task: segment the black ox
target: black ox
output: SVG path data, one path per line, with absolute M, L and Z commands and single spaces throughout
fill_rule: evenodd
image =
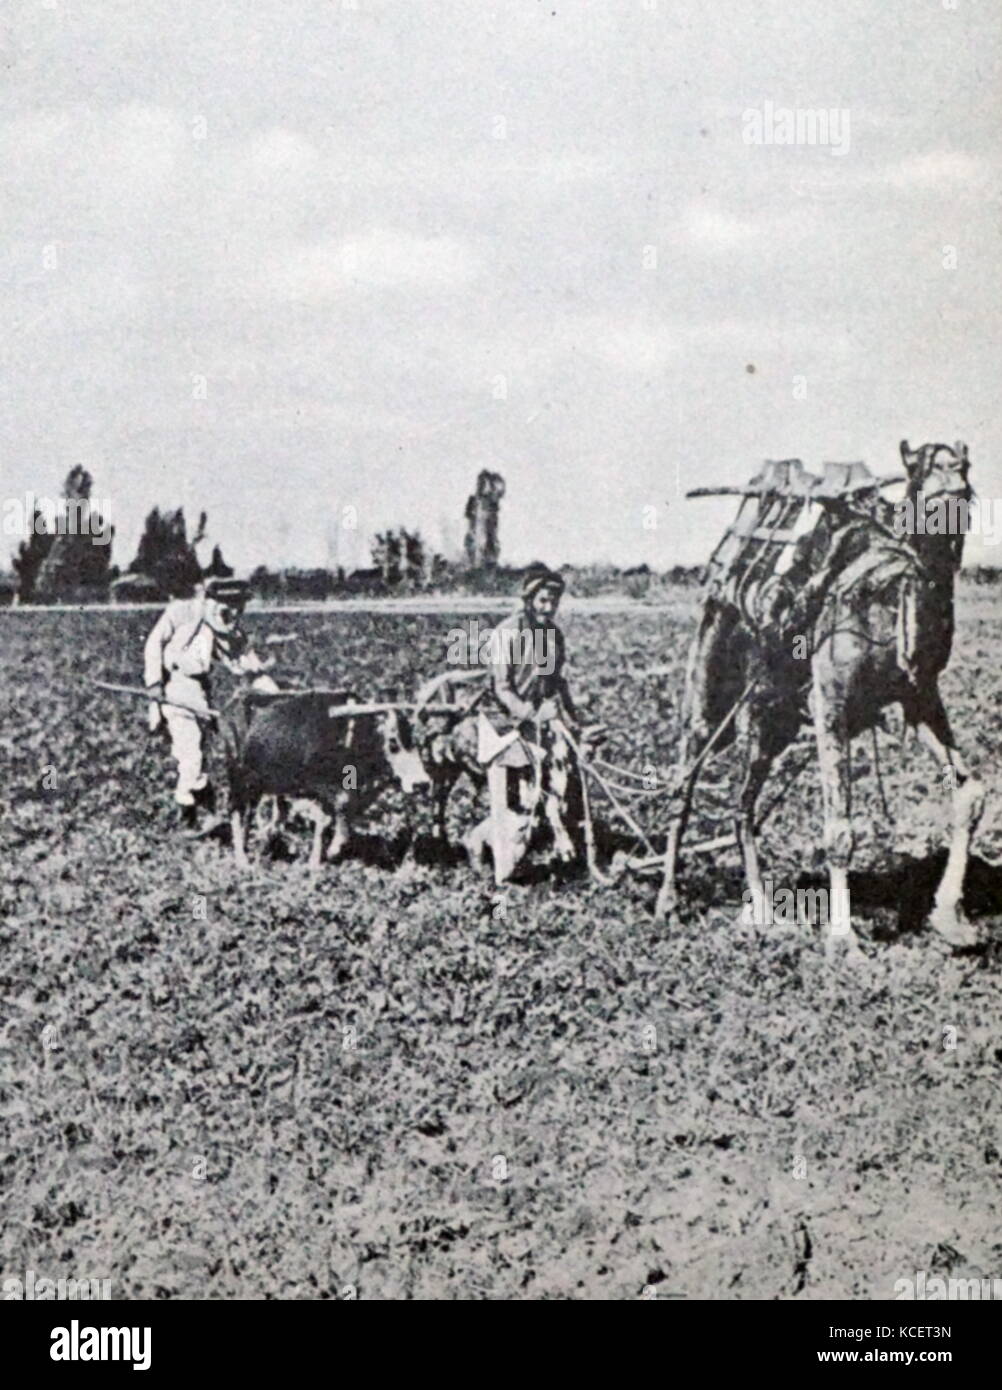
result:
M 241 692 L 221 715 L 220 728 L 225 756 L 234 853 L 238 865 L 245 868 L 248 819 L 265 797 L 306 803 L 315 826 L 309 864 L 314 871 L 321 865 L 324 831 L 334 822 L 334 832 L 327 850 L 327 859 L 337 858 L 347 844 L 352 819 L 389 786 L 398 785 L 408 794 L 429 780 L 412 740 L 410 722 L 398 709 L 366 706 L 352 691 L 264 693 L 252 690 Z M 361 707 L 358 714 L 344 711 L 353 704 Z

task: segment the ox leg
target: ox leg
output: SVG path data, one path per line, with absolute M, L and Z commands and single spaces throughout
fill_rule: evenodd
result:
M 543 769 L 543 812 L 553 838 L 553 854 L 558 861 L 567 864 L 573 864 L 579 856 L 581 800 L 578 779 L 582 775 L 567 740 L 558 732 L 549 751 L 549 755 Z M 574 825 L 577 816 L 578 841 L 576 842 L 568 823 Z
M 314 804 L 312 810 L 314 826 L 310 857 L 308 863 L 310 872 L 315 875 L 320 869 L 323 856 L 323 837 L 326 830 L 331 825 L 331 818 L 320 802 Z
M 333 816 L 334 832 L 328 847 L 326 856 L 327 860 L 337 860 L 344 854 L 350 839 L 350 822 L 346 811 L 339 807 L 334 809 Z
M 450 786 L 443 778 L 437 778 L 433 784 L 432 795 L 432 833 L 435 840 L 442 844 L 446 843 L 446 815 Z
M 258 818 L 261 823 L 262 834 L 257 854 L 259 860 L 263 858 L 266 852 L 271 850 L 279 834 L 283 818 L 283 806 L 282 799 L 276 795 L 263 800 L 259 809 Z M 269 803 L 270 815 L 262 816 L 261 808 L 265 806 L 265 800 Z
M 851 923 L 848 877 L 855 840 L 851 820 L 851 782 L 850 747 L 844 699 L 815 668 L 812 692 L 812 709 L 819 760 L 824 812 L 824 844 L 829 871 L 829 893 L 826 953 L 831 960 L 840 941 L 846 946 L 849 957 L 855 960 L 864 958 Z
M 434 780 L 432 792 L 433 808 L 433 837 L 443 848 L 447 843 L 447 813 L 448 803 L 459 774 L 451 770 L 445 774 L 440 773 Z
M 508 880 L 528 847 L 528 817 L 511 808 L 509 804 L 509 769 L 495 762 L 488 766 L 486 775 L 488 800 L 488 813 L 463 840 L 472 868 L 476 871 L 480 869 L 485 845 L 491 845 L 495 883 L 499 886 Z
M 491 821 L 490 814 L 482 819 L 469 831 L 461 837 L 461 843 L 468 859 L 469 866 L 473 872 L 479 874 L 482 870 L 483 853 L 485 846 L 489 841 Z
M 464 837 L 463 844 L 469 858 L 471 867 L 476 871 L 481 869 L 481 864 L 484 847 L 489 841 L 491 829 L 491 818 L 489 815 L 482 820 Z
M 243 804 L 234 802 L 231 811 L 231 837 L 236 865 L 242 871 L 248 869 L 248 861 L 246 853 L 246 842 L 247 808 Z
M 976 944 L 976 929 L 966 920 L 962 907 L 962 895 L 971 841 L 983 809 L 984 791 L 982 784 L 968 772 L 955 746 L 947 715 L 938 695 L 934 705 L 917 723 L 918 736 L 938 762 L 951 795 L 952 829 L 946 866 L 936 894 L 929 924 L 952 945 L 961 947 Z

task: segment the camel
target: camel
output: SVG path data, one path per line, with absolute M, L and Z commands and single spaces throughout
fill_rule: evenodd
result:
M 952 798 L 952 832 L 945 869 L 936 893 L 929 924 L 954 947 L 972 945 L 975 933 L 963 915 L 961 901 L 969 847 L 983 806 L 983 788 L 962 763 L 939 692 L 937 679 L 949 660 L 954 626 L 954 584 L 964 545 L 963 525 L 944 535 L 941 520 L 947 503 L 956 517 L 972 497 L 966 445 L 926 444 L 913 451 L 904 440 L 900 447 L 906 478 L 905 503 L 895 506 L 874 491 L 864 512 L 835 504 L 802 553 L 798 588 L 783 623 L 755 631 L 742 613 L 711 588 L 689 656 L 684 702 L 677 812 L 669 831 L 656 913 L 658 920 L 677 918 L 678 858 L 702 764 L 709 754 L 733 743 L 745 752 L 734 826 L 753 905 L 759 911 L 765 894 L 755 841 L 755 805 L 774 763 L 806 723 L 814 723 L 824 804 L 824 844 L 830 880 L 828 951 L 841 939 L 856 959 L 862 954 L 849 917 L 848 876 L 853 854 L 850 746 L 852 737 L 877 725 L 883 709 L 894 702 L 939 763 Z

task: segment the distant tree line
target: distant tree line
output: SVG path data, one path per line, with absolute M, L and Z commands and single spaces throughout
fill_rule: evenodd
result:
M 160 600 L 189 596 L 206 575 L 233 575 L 216 546 L 209 567 L 203 569 L 196 548 L 205 537 L 206 513 L 201 513 L 195 535 L 189 539 L 183 509 L 162 512 L 156 507 L 147 516 L 135 557 L 124 573 L 111 561 L 114 530 L 91 501 L 93 480 L 89 472 L 78 465 L 68 474 L 54 516 L 49 516 L 36 504 L 33 517 L 26 520 L 27 535 L 20 541 L 11 562 L 13 574 L 7 582 L 0 581 L 0 593 L 21 603 L 86 603 L 128 598 Z
M 106 525 L 92 499 L 93 479 L 79 466 L 68 474 L 55 518 L 38 511 L 12 562 L 13 576 L 0 578 L 0 601 L 41 602 L 161 601 L 191 595 L 206 576 L 233 574 L 217 545 L 204 569 L 197 550 L 206 537 L 207 515 L 202 512 L 190 537 L 183 509 L 153 509 L 147 514 L 135 556 L 124 572 L 112 563 L 113 528 Z M 370 544 L 372 566 L 347 572 L 342 568 L 256 567 L 250 576 L 251 592 L 260 599 L 278 603 L 425 592 L 498 595 L 517 595 L 523 570 L 500 563 L 499 512 L 506 485 L 501 475 L 482 469 L 465 508 L 466 529 L 461 560 L 451 562 L 428 545 L 419 532 L 400 525 L 376 533 Z M 628 568 L 605 566 L 563 567 L 570 590 L 579 596 L 625 594 L 637 598 L 654 597 L 662 588 L 698 583 L 701 567 L 676 566 L 661 575 L 644 565 Z M 983 566 L 967 573 L 978 582 L 994 582 L 998 572 Z
M 963 568 L 959 571 L 959 577 L 966 582 L 982 585 L 990 585 L 999 583 L 1002 578 L 1002 569 L 997 566 L 980 564 Z
M 250 588 L 256 596 L 276 603 L 427 592 L 475 596 L 517 596 L 525 573 L 523 567 L 497 565 L 479 568 L 450 564 L 438 557 L 433 569 L 409 574 L 395 569 L 390 562 L 346 574 L 343 569 L 269 569 L 261 565 L 250 575 Z M 661 591 L 682 586 L 698 586 L 704 567 L 677 565 L 661 574 L 644 565 L 627 568 L 612 566 L 566 566 L 561 567 L 569 592 L 579 597 L 620 594 L 640 599 L 656 597 Z

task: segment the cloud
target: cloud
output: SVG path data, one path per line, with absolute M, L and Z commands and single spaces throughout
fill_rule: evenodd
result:
M 992 178 L 992 170 L 986 161 L 960 151 L 931 150 L 872 167 L 854 166 L 845 161 L 838 168 L 806 166 L 797 169 L 791 177 L 790 188 L 797 196 L 829 200 L 843 198 L 859 191 L 890 190 L 905 193 L 944 193 L 952 196 L 978 190 Z
M 792 206 L 787 198 L 766 207 L 758 207 L 752 212 L 737 213 L 711 203 L 693 203 L 686 207 L 672 238 L 690 252 L 709 257 L 737 256 L 747 258 L 749 253 L 761 260 L 785 244 L 813 236 L 817 230 L 817 212 L 803 203 Z
M 274 128 L 257 136 L 250 142 L 247 154 L 248 165 L 263 176 L 290 174 L 300 175 L 309 173 L 316 167 L 319 157 L 316 147 L 307 139 L 295 132 L 280 128 Z
M 170 190 L 188 134 L 179 115 L 153 105 L 129 104 L 105 112 L 77 108 L 33 114 L 7 122 L 0 129 L 0 153 L 10 200 L 56 219 L 87 212 L 90 223 L 105 226 L 126 216 L 126 210 L 159 198 Z
M 273 260 L 266 277 L 273 293 L 283 298 L 318 302 L 341 297 L 355 288 L 459 288 L 476 278 L 478 266 L 470 248 L 452 237 L 423 238 L 387 230 L 380 230 L 355 238 L 346 238 L 298 248 L 279 261 Z
M 986 178 L 988 172 L 982 161 L 960 151 L 935 150 L 907 158 L 883 171 L 880 180 L 900 189 L 932 190 L 960 188 L 978 184 Z
M 685 237 L 692 244 L 712 251 L 727 250 L 745 245 L 756 237 L 757 229 L 753 222 L 739 218 L 711 206 L 691 205 L 684 214 L 683 225 Z
M 618 371 L 626 373 L 652 374 L 665 370 L 679 351 L 679 343 L 676 335 L 666 326 L 638 323 L 608 323 L 589 325 L 579 344 L 597 361 Z

